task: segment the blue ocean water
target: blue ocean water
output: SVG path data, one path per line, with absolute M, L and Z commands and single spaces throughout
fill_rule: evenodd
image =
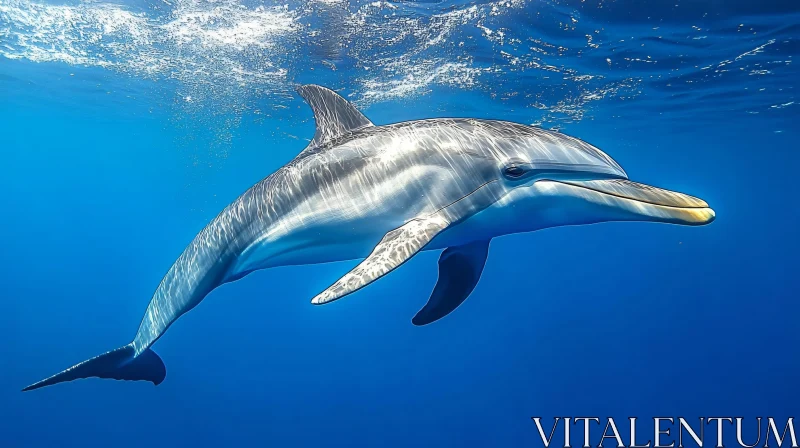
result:
M 413 2 L 310 0 L 277 4 L 238 0 L 0 1 L 0 248 L 0 447 L 365 446 L 542 446 L 531 416 L 745 416 L 790 416 L 798 403 L 798 225 L 798 69 L 800 8 L 796 1 L 731 1 L 531 0 Z M 553 128 L 595 144 L 621 163 L 631 179 L 702 197 L 717 211 L 716 222 L 700 228 L 641 223 L 613 223 L 552 229 L 494 239 L 482 279 L 471 297 L 450 316 L 423 328 L 409 321 L 427 299 L 436 280 L 436 253 L 423 253 L 378 282 L 334 304 L 315 308 L 308 301 L 356 262 L 276 268 L 221 287 L 171 328 L 155 347 L 168 366 L 164 384 L 89 379 L 20 394 L 20 388 L 82 360 L 129 342 L 163 273 L 202 227 L 242 192 L 292 159 L 314 134 L 313 115 L 293 89 L 308 82 L 337 89 L 378 125 L 418 118 L 459 116 L 502 119 Z

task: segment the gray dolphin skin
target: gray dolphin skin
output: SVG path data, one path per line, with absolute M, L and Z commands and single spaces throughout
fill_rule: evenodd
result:
M 311 300 L 315 304 L 325 304 L 348 295 L 395 269 L 420 251 L 444 249 L 439 258 L 439 279 L 427 303 L 411 321 L 417 325 L 426 325 L 454 311 L 470 294 L 481 276 L 491 238 L 552 227 L 614 221 L 646 221 L 690 225 L 709 224 L 716 216 L 708 204 L 698 198 L 629 181 L 626 172 L 604 152 L 583 141 L 555 132 L 504 121 L 459 118 L 416 120 L 377 127 L 337 93 L 319 86 L 305 85 L 297 90 L 313 109 L 317 130 L 311 143 L 295 159 L 242 194 L 199 233 L 170 268 L 153 295 L 136 334 L 131 343 L 88 360 L 23 389 L 32 390 L 62 382 L 91 377 L 162 382 L 167 370 L 151 347 L 173 322 L 199 304 L 213 289 L 260 269 L 364 258 L 361 263 Z

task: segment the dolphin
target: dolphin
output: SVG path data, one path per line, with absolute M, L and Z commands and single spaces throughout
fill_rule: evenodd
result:
M 414 325 L 426 325 L 451 313 L 470 295 L 482 274 L 491 238 L 552 227 L 614 221 L 646 221 L 690 225 L 710 224 L 716 215 L 703 199 L 633 182 L 619 164 L 601 150 L 581 140 L 557 132 L 506 121 L 463 118 L 426 119 L 376 126 L 343 97 L 322 86 L 306 85 L 297 89 L 315 113 L 316 133 L 308 146 L 293 160 L 246 191 L 203 228 L 166 273 L 154 293 L 131 343 L 80 363 L 23 389 L 27 391 L 67 381 L 91 377 L 149 381 L 158 386 L 167 374 L 162 360 L 151 348 L 173 322 L 199 304 L 213 289 L 259 270 L 273 267 L 363 259 L 358 265 L 311 300 L 313 304 L 327 304 L 359 290 L 392 271 L 423 250 L 442 250 L 438 263 L 439 278 L 427 303 L 412 319 Z

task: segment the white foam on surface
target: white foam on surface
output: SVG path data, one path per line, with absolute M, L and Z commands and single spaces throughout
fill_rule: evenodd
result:
M 136 78 L 175 82 L 175 103 L 201 111 L 259 111 L 285 108 L 298 97 L 292 92 L 297 84 L 313 82 L 346 89 L 347 97 L 363 108 L 376 103 L 425 96 L 441 87 L 472 90 L 491 100 L 509 101 L 516 109 L 529 111 L 528 122 L 568 123 L 584 119 L 597 104 L 635 98 L 652 85 L 660 94 L 702 99 L 703 88 L 741 91 L 736 83 L 753 83 L 752 92 L 764 92 L 757 84 L 775 77 L 791 77 L 791 56 L 778 53 L 788 45 L 776 29 L 769 39 L 753 33 L 751 38 L 731 40 L 724 23 L 716 30 L 713 23 L 692 25 L 690 34 L 682 25 L 623 24 L 599 22 L 592 17 L 590 7 L 563 0 L 513 0 L 431 3 L 360 0 L 299 0 L 280 4 L 255 0 L 138 0 L 133 4 L 78 0 L 65 4 L 23 0 L 0 0 L 0 59 L 94 67 Z M 764 97 L 762 110 L 794 100 L 794 97 Z M 731 25 L 740 33 L 754 28 Z

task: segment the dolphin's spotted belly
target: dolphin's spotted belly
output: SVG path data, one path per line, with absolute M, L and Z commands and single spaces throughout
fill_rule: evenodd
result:
M 376 241 L 380 239 L 383 234 L 365 225 L 360 225 L 356 222 L 351 224 L 352 233 L 343 234 L 333 227 L 320 227 L 303 231 L 299 231 L 276 240 L 269 238 L 262 239 L 249 246 L 238 258 L 230 270 L 230 277 L 238 278 L 250 272 L 271 267 L 322 263 L 363 258 L 369 254 Z
M 398 212 L 376 216 L 371 214 L 350 219 L 345 222 L 339 221 L 303 229 L 298 229 L 277 239 L 268 237 L 260 239 L 245 250 L 238 258 L 232 270 L 237 276 L 261 269 L 280 266 L 314 264 L 366 258 L 385 234 L 418 216 L 410 213 L 405 217 Z M 509 211 L 501 207 L 491 207 L 444 231 L 422 250 L 436 250 L 467 244 L 475 241 L 488 240 L 503 233 L 503 222 L 508 221 Z

